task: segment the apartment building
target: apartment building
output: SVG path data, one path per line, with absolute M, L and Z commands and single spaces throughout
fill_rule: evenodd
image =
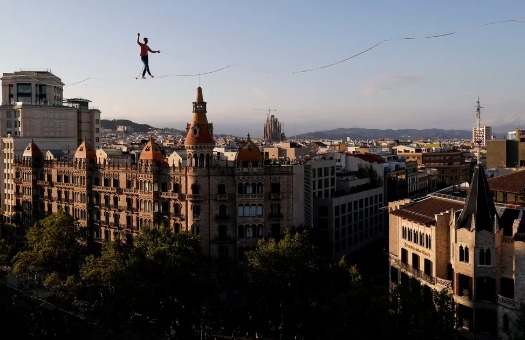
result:
M 119 239 L 130 243 L 142 227 L 164 225 L 176 232 L 190 232 L 201 236 L 203 252 L 217 259 L 243 259 L 245 251 L 254 249 L 259 239 L 271 236 L 277 238 L 286 230 L 297 224 L 293 210 L 297 195 L 302 195 L 294 189 L 293 167 L 289 165 L 265 165 L 263 154 L 249 137 L 240 144 L 234 164 L 219 160 L 213 156 L 215 141 L 213 137 L 213 124 L 207 121 L 207 105 L 199 86 L 191 118 L 186 128 L 185 151 L 185 162 L 170 162 L 159 145 L 150 137 L 135 161 L 113 160 L 109 157 L 98 163 L 96 150 L 85 140 L 78 147 L 69 161 L 44 160 L 38 142 L 29 142 L 21 158 L 13 160 L 16 206 L 24 207 L 23 211 L 15 210 L 15 217 L 12 221 L 25 225 L 40 217 L 54 213 L 61 209 L 73 215 L 81 225 L 88 227 L 92 239 L 97 242 Z
M 0 108 L 0 131 L 1 135 L 0 150 L 0 170 L 5 180 L 0 182 L 0 212 L 4 217 L 5 221 L 10 222 L 15 206 L 14 191 L 15 187 L 13 162 L 17 157 L 21 157 L 27 146 L 31 141 L 38 143 L 43 153 L 54 152 L 58 151 L 62 154 L 72 156 L 77 146 L 85 140 L 96 148 L 99 144 L 100 134 L 100 110 L 93 108 L 89 108 L 89 100 L 78 98 L 64 100 L 63 95 L 64 82 L 48 70 L 29 70 L 2 74 L 2 104 Z
M 495 205 L 485 173 L 483 165 L 479 164 L 476 168 L 471 182 L 466 188 L 450 187 L 415 200 L 407 199 L 389 203 L 389 239 L 390 277 L 391 285 L 396 285 L 412 277 L 418 279 L 429 292 L 446 290 L 452 294 L 457 308 L 457 326 L 470 338 L 497 339 L 511 339 L 515 335 L 516 328 L 515 323 L 521 313 L 525 300 L 525 242 L 524 215 L 522 210 Z

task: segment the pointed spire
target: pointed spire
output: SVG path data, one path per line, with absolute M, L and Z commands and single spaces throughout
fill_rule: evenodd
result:
M 474 226 L 477 231 L 485 230 L 494 231 L 494 223 L 496 223 L 499 217 L 495 207 L 490 189 L 488 184 L 483 165 L 478 163 L 478 164 L 474 172 L 468 195 L 463 209 L 458 219 L 457 224 L 457 228 L 468 227 L 472 224 L 472 218 L 474 218 Z
M 201 89 L 200 85 L 197 89 L 197 95 L 196 102 L 198 103 L 202 103 L 203 101 L 202 87 Z

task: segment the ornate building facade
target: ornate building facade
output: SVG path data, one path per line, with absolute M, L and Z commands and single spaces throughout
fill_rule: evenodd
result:
M 255 248 L 258 238 L 277 237 L 296 224 L 293 218 L 293 167 L 289 165 L 265 165 L 263 154 L 248 136 L 239 149 L 234 166 L 213 156 L 214 141 L 212 124 L 208 122 L 206 104 L 199 86 L 196 100 L 193 104 L 193 116 L 186 128 L 185 148 L 188 162 L 169 165 L 159 145 L 151 138 L 144 147 L 137 161 L 108 162 L 98 163 L 95 151 L 87 141 L 79 145 L 72 159 L 67 161 L 45 160 L 36 142 L 29 143 L 22 156 L 14 161 L 16 207 L 16 224 L 26 226 L 43 217 L 62 209 L 72 215 L 80 225 L 87 227 L 93 240 L 100 242 L 118 239 L 130 243 L 142 227 L 166 225 L 176 233 L 189 232 L 200 235 L 204 254 L 217 258 L 242 259 L 245 251 Z
M 391 285 L 396 285 L 412 277 L 418 279 L 426 289 L 437 291 L 446 290 L 452 294 L 456 304 L 457 326 L 471 338 L 496 339 L 513 339 L 517 328 L 516 323 L 521 313 L 525 300 L 525 217 L 522 210 L 495 204 L 482 165 L 478 165 L 464 197 L 456 190 L 437 192 L 415 200 L 404 200 L 389 203 L 389 248 Z

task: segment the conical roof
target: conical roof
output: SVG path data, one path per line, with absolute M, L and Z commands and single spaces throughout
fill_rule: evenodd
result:
M 43 159 L 43 155 L 41 151 L 37 145 L 32 141 L 31 141 L 25 149 L 22 156 L 23 158 L 42 159 Z
M 85 140 L 78 146 L 78 147 L 74 155 L 74 159 L 79 159 L 96 160 L 96 153 L 92 146 Z
M 258 162 L 264 160 L 264 156 L 259 148 L 251 139 L 248 133 L 247 139 L 239 148 L 236 158 L 238 162 L 244 162 L 248 161 L 253 162 Z
M 208 123 L 207 116 L 206 103 L 203 99 L 202 88 L 198 86 L 196 100 L 193 104 L 193 111 L 192 122 L 187 124 L 187 133 L 184 145 L 196 145 L 203 144 L 214 145 L 215 143 L 213 136 L 213 124 Z
M 486 230 L 493 231 L 495 219 L 500 219 L 493 201 L 492 194 L 489 187 L 483 165 L 478 164 L 474 172 L 468 195 L 463 209 L 457 221 L 457 227 L 460 228 L 465 227 L 470 228 L 473 217 L 475 220 L 475 225 L 476 231 Z
M 162 162 L 164 158 L 163 154 L 158 144 L 154 141 L 152 137 L 151 136 L 148 142 L 147 142 L 142 151 L 140 155 L 140 160 L 154 161 L 158 161 Z

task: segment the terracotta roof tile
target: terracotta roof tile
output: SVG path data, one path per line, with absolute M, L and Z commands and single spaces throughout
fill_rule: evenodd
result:
M 435 223 L 435 215 L 448 211 L 453 210 L 457 211 L 463 208 L 465 203 L 460 201 L 430 196 L 430 197 L 418 201 L 391 212 L 391 214 L 423 225 L 431 225 Z
M 521 170 L 492 178 L 487 179 L 490 189 L 494 191 L 499 191 L 513 193 L 525 193 L 525 171 Z

